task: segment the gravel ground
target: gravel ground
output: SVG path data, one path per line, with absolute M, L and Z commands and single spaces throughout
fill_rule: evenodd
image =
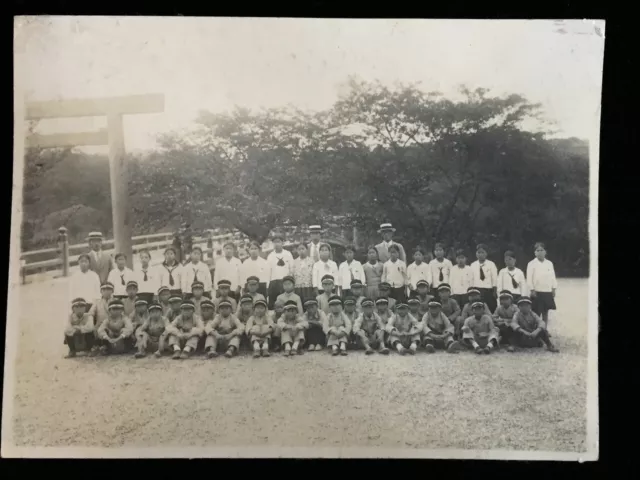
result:
M 287 359 L 278 355 L 257 360 L 244 355 L 231 359 L 207 360 L 201 357 L 179 362 L 167 358 L 135 360 L 128 356 L 115 357 L 63 359 L 67 349 L 62 343 L 62 327 L 66 310 L 66 282 L 61 279 L 20 287 L 21 325 L 17 362 L 13 427 L 15 446 L 169 447 L 174 446 L 251 446 L 434 448 L 584 451 L 586 436 L 587 318 L 587 280 L 561 280 L 557 301 L 560 314 L 551 320 L 551 332 L 562 353 L 554 355 L 541 349 L 511 354 L 504 351 L 485 357 L 466 352 L 457 355 L 420 353 L 414 357 L 396 355 L 367 357 L 361 352 L 352 352 L 346 357 L 332 357 L 325 351 Z M 52 304 L 42 301 L 61 298 Z

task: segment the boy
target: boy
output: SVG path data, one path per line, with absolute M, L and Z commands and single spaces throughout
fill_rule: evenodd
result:
M 260 293 L 266 300 L 267 294 L 267 284 L 269 277 L 269 265 L 267 261 L 260 256 L 261 250 L 261 245 L 255 241 L 251 241 L 249 248 L 249 257 L 243 261 L 240 275 L 242 284 L 248 285 L 250 278 L 255 278 L 257 282 L 257 288 L 256 292 Z
M 419 247 L 414 250 L 413 256 L 414 262 L 407 267 L 407 280 L 411 295 L 417 293 L 417 283 L 422 280 L 427 282 L 428 285 L 432 283 L 430 266 L 424 262 L 424 251 Z
M 247 292 L 244 294 L 251 297 L 253 302 L 259 299 L 266 301 L 266 296 L 259 292 L 261 288 L 258 276 L 251 276 L 246 279 L 246 286 Z
M 441 310 L 442 304 L 436 300 L 429 303 L 429 310 L 422 319 L 425 349 L 427 353 L 435 353 L 436 349 L 446 349 L 448 353 L 458 353 L 460 349 L 460 344 L 453 339 L 455 327 Z
M 150 304 L 153 300 L 160 286 L 159 279 L 159 275 L 156 269 L 150 266 L 151 256 L 148 250 L 143 250 L 139 253 L 141 265 L 138 270 L 135 271 L 136 276 L 136 280 L 138 284 L 138 296 L 146 301 Z
M 101 285 L 107 282 L 109 274 L 115 267 L 114 262 L 110 254 L 102 251 L 102 244 L 103 236 L 101 232 L 90 232 L 88 236 L 90 251 L 89 255 L 90 263 L 89 269 L 97 274 Z
M 213 358 L 218 356 L 218 348 L 225 350 L 224 357 L 231 358 L 236 354 L 240 346 L 241 335 L 244 333 L 245 327 L 237 317 L 232 312 L 232 306 L 231 302 L 227 300 L 222 300 L 218 307 L 218 313 L 213 320 L 207 323 L 204 328 L 204 332 L 206 336 L 205 349 L 208 358 Z
M 497 281 L 497 287 L 498 291 L 508 291 L 512 294 L 514 303 L 517 303 L 521 296 L 526 295 L 526 288 L 527 286 L 524 274 L 519 268 L 516 268 L 516 261 L 515 254 L 513 251 L 507 250 L 504 255 L 505 267 L 499 271 Z
M 349 340 L 349 335 L 351 331 L 351 323 L 349 319 L 342 310 L 342 299 L 337 295 L 333 295 L 329 300 L 330 313 L 325 318 L 323 330 L 327 338 L 327 346 L 331 347 L 331 353 L 333 356 L 342 355 L 347 355 L 347 344 Z
M 497 306 L 496 300 L 497 294 L 497 268 L 494 262 L 487 259 L 487 247 L 483 244 L 478 244 L 476 250 L 476 254 L 477 260 L 472 263 L 471 267 L 473 275 L 473 286 L 480 291 L 483 302 L 488 305 L 489 309 L 493 312 Z
M 232 310 L 235 311 L 237 310 L 237 303 L 235 299 L 231 297 L 230 291 L 232 284 L 229 280 L 223 279 L 217 282 L 218 296 L 213 301 L 216 306 L 216 311 L 219 306 L 219 303 L 224 300 L 229 301 L 232 305 Z
M 374 311 L 374 301 L 366 297 L 362 302 L 362 312 L 354 322 L 353 331 L 355 333 L 357 345 L 365 349 L 365 354 L 369 355 L 374 353 L 375 349 L 381 354 L 386 355 L 390 351 L 385 347 L 384 340 L 384 333 L 385 325 L 381 318 Z
M 420 312 L 420 306 L 421 308 L 420 300 L 415 296 L 411 296 L 407 302 L 409 309 L 409 314 L 415 318 L 420 321 L 425 314 Z
M 134 313 L 135 307 L 135 303 L 137 299 L 138 285 L 135 280 L 130 280 L 126 285 L 126 296 L 122 300 L 124 307 L 124 314 L 130 317 Z
M 215 308 L 213 301 L 205 297 L 202 301 L 200 305 L 201 311 L 201 317 L 204 327 L 203 329 L 204 335 L 199 338 L 198 346 L 196 351 L 205 351 L 206 349 L 205 344 L 206 346 L 207 330 L 208 332 L 207 325 L 212 322 L 216 315 Z
M 349 296 L 343 300 L 343 310 L 344 314 L 348 317 L 350 321 L 352 326 L 354 325 L 355 321 L 359 315 L 356 309 L 356 304 L 355 299 L 351 296 Z M 354 331 L 349 336 L 349 342 L 347 343 L 354 345 L 356 341 Z
M 282 280 L 282 285 L 284 292 L 277 297 L 276 301 L 280 301 L 284 304 L 289 301 L 294 301 L 298 307 L 298 314 L 301 315 L 304 313 L 301 297 L 294 292 L 295 288 L 295 280 L 293 276 L 285 276 Z
M 190 261 L 183 266 L 182 287 L 183 292 L 192 292 L 193 284 L 198 283 L 202 284 L 203 294 L 205 296 L 210 297 L 212 288 L 212 280 L 210 271 L 208 265 L 201 261 L 202 257 L 202 249 L 197 246 L 192 249 L 190 256 Z
M 406 298 L 407 278 L 407 268 L 405 262 L 399 259 L 399 247 L 393 243 L 388 250 L 390 258 L 383 266 L 382 283 L 387 283 L 390 287 L 390 296 L 400 303 L 404 303 Z
M 213 280 L 216 285 L 223 279 L 229 282 L 229 292 L 228 296 L 236 301 L 239 297 L 241 288 L 240 271 L 242 263 L 238 258 L 234 257 L 236 247 L 234 243 L 228 242 L 223 245 L 223 257 L 217 260 Z
M 326 313 L 318 309 L 318 300 L 310 299 L 305 302 L 306 311 L 303 318 L 307 325 L 306 339 L 308 344 L 308 351 L 321 351 L 326 342 L 326 337 L 323 330 L 323 327 L 326 320 Z
M 88 313 L 93 318 L 96 340 L 97 338 L 97 332 L 102 323 L 109 317 L 109 312 L 108 308 L 109 304 L 113 298 L 113 286 L 108 282 L 107 282 L 101 286 L 101 297 L 91 308 Z M 92 356 L 98 353 L 100 345 L 96 341 L 91 351 Z
M 139 330 L 142 326 L 148 319 L 148 304 L 145 300 L 141 299 L 137 299 L 135 302 L 135 308 L 134 312 L 130 316 L 131 321 L 133 328 L 132 339 L 137 343 L 139 342 L 140 330 Z
M 340 293 L 343 299 L 354 294 L 350 291 L 352 280 L 358 280 L 361 282 L 365 282 L 365 274 L 362 265 L 358 260 L 354 260 L 355 250 L 354 246 L 346 246 L 344 252 L 345 261 L 341 263 L 338 270 L 338 274 L 340 289 Z
M 241 297 L 239 301 L 239 305 L 236 314 L 236 316 L 240 321 L 245 326 L 249 318 L 253 313 L 253 308 L 254 300 L 250 295 L 246 294 Z
M 379 295 L 378 299 L 386 299 L 389 311 L 395 311 L 396 303 L 396 299 L 390 297 L 391 285 L 386 282 L 382 282 L 378 285 Z
M 162 308 L 162 316 L 166 317 L 171 309 L 171 304 L 170 306 L 169 300 L 171 297 L 170 288 L 163 286 L 158 289 L 158 302 Z
M 166 315 L 167 319 L 171 322 L 180 315 L 181 311 L 182 297 L 178 295 L 171 295 L 170 299 L 169 297 L 170 311 Z
M 474 287 L 470 287 L 467 293 L 468 302 L 463 308 L 461 313 L 457 319 L 457 322 L 454 324 L 456 328 L 456 338 L 460 338 L 462 327 L 466 319 L 472 316 L 474 312 L 473 308 L 473 304 L 477 302 L 481 302 L 481 292 Z M 484 303 L 484 312 L 483 314 L 491 316 L 492 314 L 488 306 Z
M 541 242 L 535 243 L 535 259 L 529 262 L 526 275 L 531 299 L 533 303 L 533 311 L 540 315 L 548 329 L 549 321 L 548 310 L 556 310 L 555 298 L 557 286 L 557 281 L 553 263 L 546 259 L 546 252 L 545 245 Z
M 206 289 L 204 282 L 196 281 L 192 283 L 190 290 L 191 290 L 191 299 L 194 304 L 195 314 L 201 317 L 201 305 L 202 301 L 208 299 L 205 295 L 205 287 Z
M 146 320 L 139 329 L 139 335 L 138 335 L 136 358 L 142 358 L 146 356 L 147 352 L 152 352 L 156 358 L 160 358 L 166 349 L 166 344 L 167 336 L 169 332 L 170 324 L 167 318 L 163 316 L 163 309 L 159 302 L 153 302 L 148 307 L 148 316 Z
M 378 288 L 383 272 L 383 264 L 378 261 L 378 251 L 374 246 L 370 246 L 367 253 L 368 261 L 363 266 L 363 270 L 365 274 L 365 280 L 364 282 L 367 287 L 365 295 L 375 301 L 379 295 Z
M 326 244 L 322 244 L 320 247 L 320 260 L 314 264 L 312 272 L 312 283 L 318 294 L 322 293 L 324 288 L 322 284 L 324 278 L 330 276 L 335 281 L 337 278 L 339 284 L 339 272 L 336 263 L 330 259 L 331 248 Z
M 261 356 L 270 357 L 269 346 L 271 339 L 271 335 L 275 329 L 275 325 L 271 316 L 267 314 L 267 302 L 261 300 L 257 300 L 254 305 L 254 313 L 247 322 L 246 329 L 246 333 L 253 347 L 253 357 L 257 358 Z
M 78 258 L 78 262 L 80 269 L 70 277 L 69 286 L 69 299 L 72 300 L 80 298 L 85 299 L 87 311 L 91 309 L 92 305 L 100 299 L 101 295 L 101 286 L 98 274 L 90 270 L 90 256 L 87 254 L 81 254 Z
M 159 283 L 162 285 L 168 285 L 172 295 L 182 295 L 182 288 L 184 271 L 182 266 L 176 259 L 176 250 L 172 247 L 165 249 L 164 255 L 165 261 L 158 267 L 159 279 Z
M 83 298 L 75 298 L 72 302 L 71 313 L 66 327 L 64 333 L 65 335 L 64 344 L 68 345 L 69 353 L 65 358 L 72 358 L 76 356 L 77 352 L 90 352 L 94 344 L 94 324 L 93 317 L 87 311 L 87 304 Z
M 330 313 L 329 302 L 330 298 L 334 295 L 334 276 L 326 274 L 322 277 L 321 284 L 321 288 L 322 292 L 316 298 L 319 309 L 327 315 Z
M 408 352 L 413 356 L 416 352 L 418 343 L 420 342 L 420 333 L 424 327 L 419 321 L 408 314 L 408 305 L 402 302 L 397 304 L 396 310 L 396 314 L 390 318 L 387 324 L 387 332 L 389 335 L 389 343 L 394 348 L 402 355 L 406 354 L 408 346 Z
M 101 344 L 100 352 L 104 355 L 124 353 L 132 347 L 134 342 L 132 338 L 133 328 L 131 321 L 128 316 L 124 315 L 124 306 L 122 300 L 118 299 L 112 299 L 109 303 L 108 309 L 109 313 L 108 318 L 103 321 L 97 332 L 98 339 Z
M 445 249 L 443 243 L 436 243 L 434 247 L 434 253 L 435 257 L 429 264 L 432 282 L 431 283 L 431 294 L 437 298 L 437 289 L 441 283 L 450 283 L 450 274 L 453 266 L 450 260 L 445 258 Z
M 532 311 L 532 300 L 528 297 L 522 297 L 518 303 L 518 311 L 513 317 L 511 325 L 513 330 L 512 345 L 509 351 L 513 351 L 513 346 L 517 346 L 526 348 L 537 347 L 543 342 L 547 347 L 547 350 L 553 353 L 558 353 L 559 351 L 550 340 L 545 323 L 537 314 Z
M 382 297 L 375 301 L 377 315 L 381 318 L 386 328 L 387 324 L 394 315 L 389 308 L 389 299 Z
M 440 298 L 439 302 L 441 305 L 441 310 L 442 312 L 454 326 L 458 323 L 458 319 L 462 313 L 459 305 L 456 300 L 450 297 L 451 293 L 451 289 L 448 284 L 444 283 L 438 287 L 438 293 Z
M 360 280 L 356 279 L 351 281 L 350 288 L 353 298 L 355 298 L 356 311 L 361 314 L 362 310 L 361 303 L 365 298 L 363 294 L 364 286 Z
M 475 350 L 476 354 L 490 354 L 498 345 L 498 335 L 497 330 L 493 323 L 491 315 L 486 313 L 486 304 L 480 301 L 477 301 L 472 304 L 473 315 L 467 318 L 464 322 L 464 326 L 462 327 L 463 341 L 466 345 Z
M 296 301 L 292 300 L 287 300 L 284 306 L 284 312 L 278 321 L 279 329 L 281 333 L 281 346 L 284 350 L 284 356 L 302 354 L 305 341 L 305 331 L 308 326 L 301 315 L 298 312 L 298 305 Z
M 513 295 L 507 290 L 502 290 L 499 295 L 499 300 L 500 304 L 496 309 L 493 315 L 494 324 L 498 329 L 500 336 L 499 340 L 501 344 L 509 344 L 508 351 L 513 351 L 513 347 L 511 345 L 512 330 L 511 326 L 513 317 L 518 310 L 518 309 L 513 303 Z
M 117 253 L 115 256 L 116 267 L 109 274 L 108 281 L 114 285 L 114 298 L 123 299 L 127 296 L 126 289 L 127 285 L 130 281 L 134 281 L 136 276 L 131 269 L 126 266 L 126 256 L 122 253 Z
M 450 279 L 451 293 L 453 298 L 459 305 L 463 306 L 467 304 L 469 300 L 468 301 L 467 290 L 473 286 L 473 273 L 470 267 L 466 263 L 466 256 L 463 250 L 458 250 L 456 253 L 456 265 L 450 270 Z
M 268 295 L 269 309 L 272 310 L 278 296 L 283 293 L 282 278 L 292 275 L 293 265 L 293 255 L 288 251 L 283 249 L 283 238 L 277 234 L 273 239 L 274 250 L 267 256 L 267 261 L 269 266 L 268 287 Z
M 316 296 L 313 286 L 313 266 L 315 262 L 308 255 L 307 247 L 302 243 L 297 246 L 298 256 L 294 261 L 293 268 L 293 276 L 295 280 L 295 290 L 296 292 L 303 302 Z
M 416 298 L 418 299 L 420 306 L 419 311 L 422 317 L 428 310 L 428 303 L 434 298 L 429 292 L 429 283 L 425 280 L 418 280 L 416 284 L 417 290 Z
M 173 359 L 188 359 L 197 348 L 200 336 L 204 333 L 204 326 L 201 317 L 195 315 L 194 303 L 190 300 L 183 300 L 180 306 L 180 314 L 174 318 L 170 325 L 170 330 L 168 336 L 168 344 L 173 350 Z

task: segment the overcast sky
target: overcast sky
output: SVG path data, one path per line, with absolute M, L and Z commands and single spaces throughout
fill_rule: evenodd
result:
M 150 93 L 166 94 L 165 114 L 130 116 L 125 121 L 127 150 L 133 151 L 153 147 L 155 133 L 190 125 L 199 110 L 224 111 L 238 105 L 253 108 L 292 105 L 313 110 L 328 108 L 336 100 L 340 86 L 351 75 L 384 83 L 421 81 L 426 89 L 452 94 L 460 84 L 490 88 L 497 93 L 521 93 L 533 102 L 541 102 L 547 118 L 555 122 L 560 135 L 591 138 L 599 117 L 604 24 L 590 21 L 568 21 L 562 26 L 552 21 L 504 21 L 260 19 L 42 17 L 18 29 L 16 45 L 24 53 L 25 95 L 28 100 L 41 100 Z M 43 121 L 41 133 L 93 130 L 104 126 L 105 120 L 91 119 Z

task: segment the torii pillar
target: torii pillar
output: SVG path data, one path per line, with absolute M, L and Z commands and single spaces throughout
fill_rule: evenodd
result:
M 48 118 L 67 118 L 74 117 L 107 116 L 107 128 L 92 132 L 42 135 L 31 135 L 26 140 L 27 146 L 46 148 L 57 147 L 98 146 L 108 145 L 109 150 L 111 198 L 115 252 L 126 254 L 128 267 L 133 267 L 132 249 L 132 224 L 128 192 L 129 180 L 124 141 L 123 115 L 159 113 L 164 112 L 164 94 L 159 94 L 118 97 L 37 102 L 27 102 L 26 107 L 26 120 L 36 120 Z

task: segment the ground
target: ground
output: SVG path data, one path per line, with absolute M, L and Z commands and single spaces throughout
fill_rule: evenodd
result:
M 66 348 L 61 341 L 66 306 L 66 281 L 58 279 L 19 287 L 21 313 L 14 404 L 14 442 L 16 446 L 94 446 L 98 447 L 149 446 L 252 446 L 438 448 L 531 450 L 577 452 L 586 450 L 587 280 L 561 280 L 557 301 L 559 310 L 549 326 L 561 354 L 552 354 L 542 349 L 511 354 L 504 351 L 483 357 L 472 353 L 405 356 L 368 356 L 356 351 L 345 357 L 332 357 L 325 351 L 292 358 L 279 356 L 257 359 L 247 356 L 209 360 L 199 357 L 183 361 L 148 358 L 136 360 L 129 356 L 64 359 Z

